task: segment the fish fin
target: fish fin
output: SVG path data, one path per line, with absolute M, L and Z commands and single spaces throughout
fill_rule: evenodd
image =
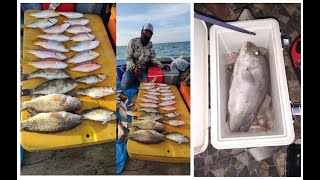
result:
M 245 123 L 240 126 L 240 131 L 248 131 L 250 127 L 256 116 L 257 115 L 252 115 Z
M 34 90 L 32 89 L 24 89 L 26 90 L 22 90 L 22 96 L 29 96 L 33 94 Z
M 28 80 L 29 78 L 29 74 L 21 74 L 21 81 Z
M 240 53 L 238 52 L 229 52 L 231 53 L 227 53 L 227 58 L 226 59 L 227 61 L 226 62 L 227 64 L 231 64 L 235 63 Z
M 123 134 L 122 136 L 122 140 L 125 141 L 129 139 L 130 138 L 130 134 Z
M 251 72 L 249 71 L 251 70 L 245 69 L 247 70 L 242 70 L 241 73 L 241 78 L 249 83 L 254 84 L 255 82 L 255 80 Z

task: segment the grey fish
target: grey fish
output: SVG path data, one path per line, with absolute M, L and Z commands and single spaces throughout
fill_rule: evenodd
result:
M 29 101 L 26 101 L 21 104 L 21 110 L 27 109 L 31 109 L 33 113 L 34 112 L 36 113 L 43 112 L 66 111 L 75 111 L 80 109 L 81 107 L 81 101 L 74 97 L 69 96 L 61 94 L 48 94 L 50 95 L 41 96 L 36 98 Z
M 95 74 L 79 77 L 78 77 L 74 79 L 75 81 L 91 85 L 96 84 L 106 79 L 107 77 L 107 75 L 103 73 L 97 73 L 99 74 Z
M 57 19 L 53 18 L 49 18 L 47 19 L 42 19 L 30 24 L 26 25 L 26 27 L 33 28 L 47 28 L 57 23 L 58 21 Z
M 251 124 L 258 111 L 267 92 L 270 77 L 269 72 L 268 63 L 266 59 L 259 49 L 255 45 L 250 42 L 245 42 L 242 47 L 238 58 L 235 64 L 232 76 L 231 85 L 229 92 L 228 109 L 228 116 L 227 118 L 229 125 L 231 131 L 247 131 Z
M 35 78 L 44 78 L 49 80 L 58 79 L 65 79 L 70 77 L 70 74 L 65 71 L 61 69 L 40 69 L 30 74 L 22 74 L 21 76 L 21 81 Z
M 137 129 L 150 130 L 154 130 L 158 132 L 160 132 L 164 131 L 164 125 L 156 121 L 150 120 L 146 120 L 142 121 L 134 122 L 130 124 L 128 124 L 128 128 L 133 127 Z
M 63 94 L 68 92 L 73 89 L 77 86 L 77 83 L 74 81 L 70 79 L 59 79 L 55 80 L 50 80 L 38 86 L 34 89 L 28 89 L 22 90 L 22 96 L 27 96 L 37 94 Z
M 115 112 L 108 109 L 103 108 L 99 107 L 97 108 L 90 109 L 86 110 L 84 110 L 79 114 L 82 115 L 82 119 L 98 121 L 101 121 L 103 125 L 104 124 L 109 121 L 117 119 L 116 118 Z
M 165 121 L 161 121 L 168 124 L 172 126 L 181 126 L 186 124 L 184 121 L 180 120 L 163 120 Z
M 189 138 L 188 138 L 185 136 L 178 133 L 168 133 L 170 134 L 166 134 L 165 137 L 168 139 L 178 142 L 178 144 L 180 144 L 184 142 L 188 142 L 190 141 Z
M 48 133 L 55 133 L 72 129 L 73 128 L 80 124 L 80 120 L 81 116 L 67 112 L 63 111 L 58 112 L 40 113 L 26 120 L 21 121 L 21 130 L 30 131 L 28 132 Z
M 144 107 L 142 108 L 137 109 L 137 111 L 141 111 L 150 112 L 159 112 L 156 108 Z
M 128 139 L 129 138 L 133 140 L 141 143 L 150 144 L 157 144 L 163 142 L 165 140 L 165 136 L 164 135 L 153 130 L 137 130 L 139 131 L 135 131 L 132 133 L 125 135 L 124 139 Z
M 72 95 L 83 95 L 88 96 L 92 98 L 96 99 L 113 94 L 116 92 L 110 87 L 104 86 L 106 87 L 95 87 L 81 88 L 72 93 Z
M 153 120 L 155 121 L 160 119 L 164 116 L 162 114 L 158 113 L 146 113 L 138 117 L 134 116 L 136 118 L 139 120 Z
M 171 113 L 162 114 L 167 117 L 172 118 L 180 116 L 180 113 L 178 112 L 169 112 Z

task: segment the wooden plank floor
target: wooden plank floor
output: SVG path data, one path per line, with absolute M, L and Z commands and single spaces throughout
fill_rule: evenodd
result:
M 23 162 L 21 168 L 21 175 L 115 175 L 115 170 L 116 166 L 115 159 L 115 142 L 110 142 L 108 143 L 100 144 L 82 147 L 66 149 L 62 150 L 48 151 L 30 152 L 24 151 L 24 157 Z

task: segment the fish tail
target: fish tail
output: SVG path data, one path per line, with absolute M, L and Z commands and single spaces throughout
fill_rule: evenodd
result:
M 28 80 L 29 78 L 29 74 L 21 74 L 21 81 Z
M 22 112 L 24 110 L 28 107 L 27 106 L 26 102 L 24 102 L 20 104 L 20 108 Z
M 20 124 L 20 130 L 24 130 L 26 126 L 25 122 L 22 121 Z
M 22 96 L 28 96 L 33 94 L 34 90 L 32 89 L 24 89 L 26 90 L 22 90 Z

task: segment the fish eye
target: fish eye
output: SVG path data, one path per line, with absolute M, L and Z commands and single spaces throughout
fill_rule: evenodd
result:
M 258 56 L 260 54 L 258 53 L 260 52 L 256 51 L 253 53 Z

